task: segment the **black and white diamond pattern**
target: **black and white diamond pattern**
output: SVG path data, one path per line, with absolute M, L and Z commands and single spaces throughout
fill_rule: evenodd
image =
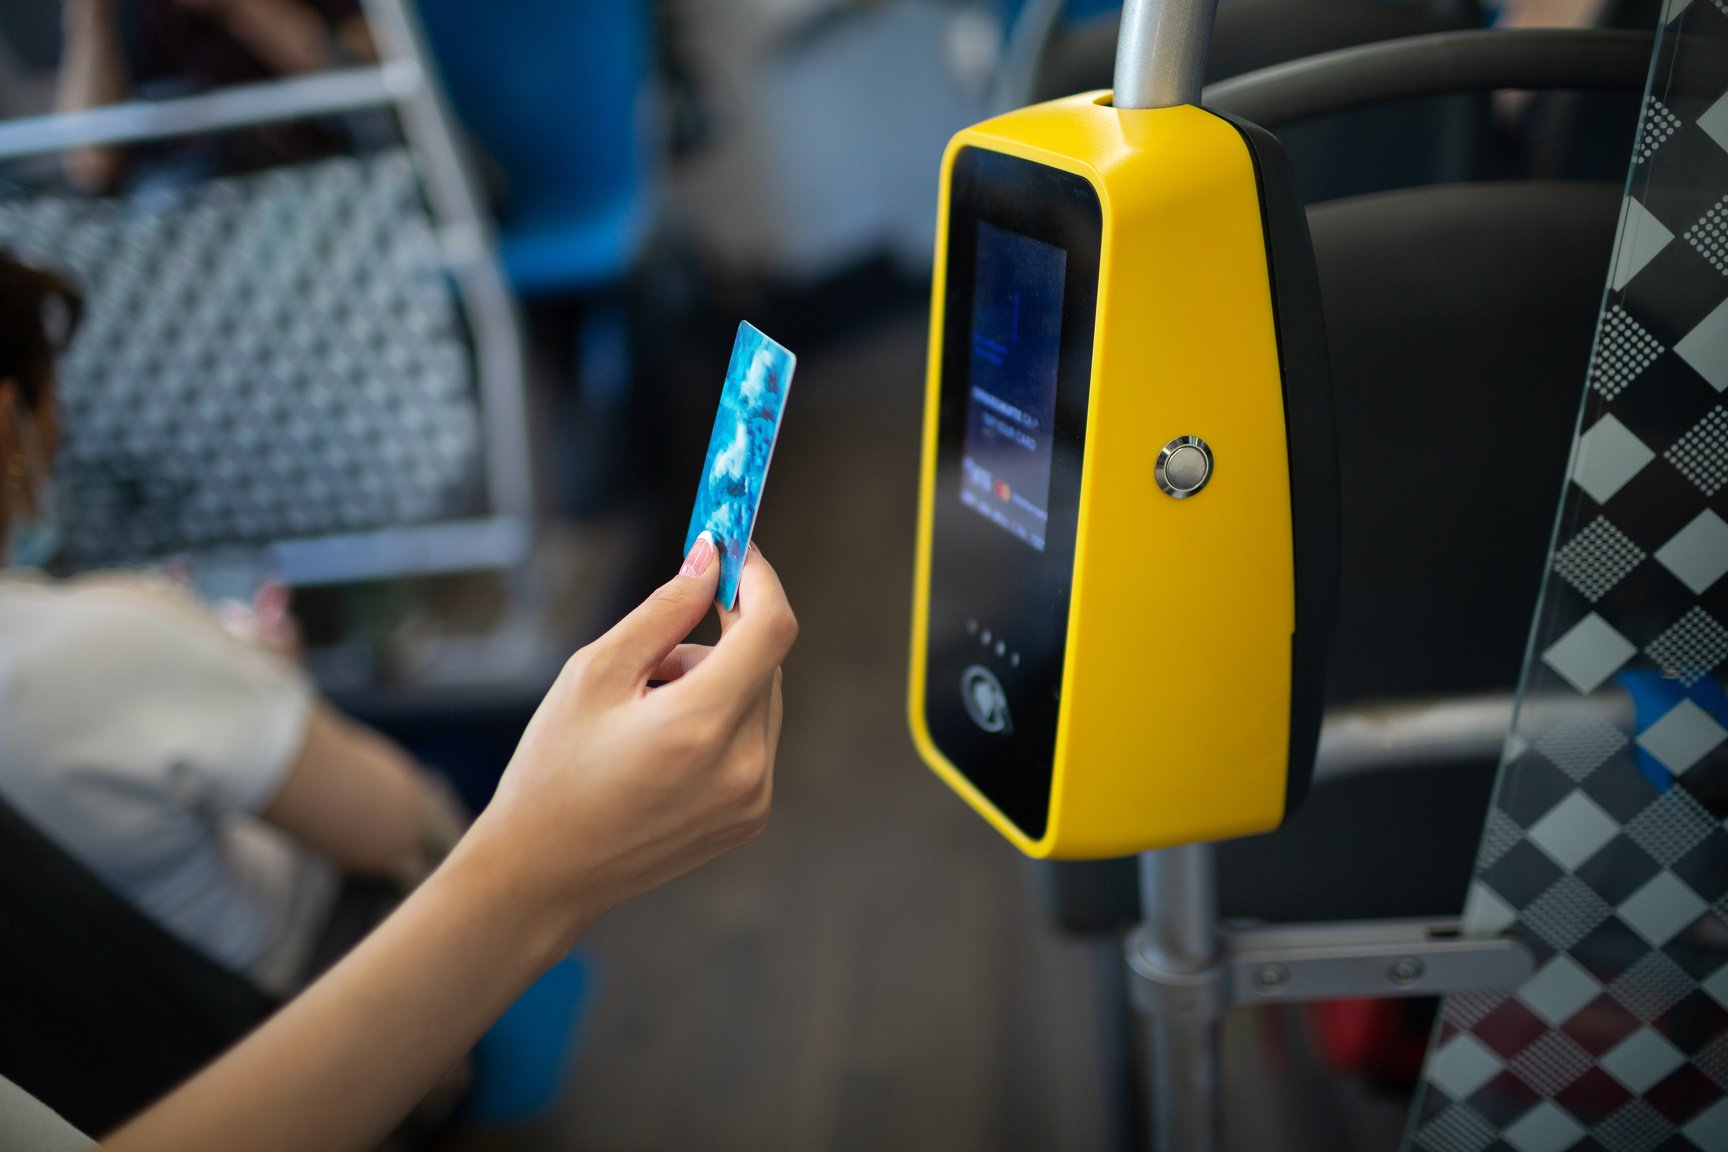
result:
M 1719 1037 L 1696 1056 L 1695 1061 L 1700 1070 L 1720 1089 L 1728 1093 L 1728 1034 Z
M 1728 231 L 1728 52 L 1728 0 L 1668 0 L 1651 98 L 1641 124 L 1551 572 L 1532 644 L 1522 702 L 1480 848 L 1463 918 L 1468 932 L 1516 931 L 1537 954 L 1535 974 L 1517 989 L 1450 997 L 1440 1016 L 1410 1141 L 1419 1152 L 1728 1152 L 1728 719 L 1728 579 Z
M 1728 631 L 1716 619 L 1699 607 L 1694 606 L 1678 621 L 1649 644 L 1645 651 L 1665 675 L 1689 687 L 1713 671 L 1728 655 Z
M 1651 95 L 1647 100 L 1641 127 L 1639 144 L 1634 159 L 1634 164 L 1641 164 L 1651 159 L 1655 153 L 1681 126 L 1681 120 L 1657 98 Z
M 104 564 L 237 544 L 427 522 L 473 513 L 480 498 L 481 424 L 468 339 L 410 157 L 399 149 L 214 180 L 150 204 L 27 194 L 0 200 L 0 245 L 68 270 L 87 290 L 85 325 L 62 367 L 66 435 L 58 470 L 71 505 L 69 551 L 80 564 Z
M 1505 991 L 1494 990 L 1453 995 L 1444 1004 L 1444 1017 L 1457 1028 L 1466 1029 L 1487 1016 L 1504 1002 L 1510 994 Z
M 1590 885 L 1574 876 L 1568 875 L 1562 877 L 1523 909 L 1523 922 L 1555 951 L 1568 951 L 1612 914 L 1612 909 Z
M 1509 1064 L 1510 1069 L 1527 1084 L 1548 1099 L 1563 1091 L 1591 1068 L 1595 1062 L 1591 1053 L 1564 1032 L 1550 1031 L 1522 1051 Z
M 1612 400 L 1633 383 L 1667 349 L 1622 308 L 1616 305 L 1604 317 L 1603 328 L 1591 365 L 1591 384 L 1606 398 Z
M 1523 841 L 1524 831 L 1502 812 L 1496 810 L 1490 814 L 1487 824 L 1481 849 L 1484 858 L 1491 863 Z
M 1714 496 L 1728 480 L 1728 413 L 1716 406 L 1664 453 L 1664 457 L 1707 496 Z
M 1641 1021 L 1648 1023 L 1658 1020 L 1696 988 L 1696 981 L 1659 950 L 1646 953 L 1642 959 L 1608 987 L 1610 995 Z
M 1709 209 L 1683 236 L 1718 272 L 1728 274 L 1728 197 L 1724 197 Z
M 1635 1099 L 1625 1105 L 1598 1126 L 1597 1137 L 1604 1147 L 1621 1152 L 1654 1152 L 1676 1132 L 1674 1125 L 1642 1099 Z
M 1589 600 L 1596 601 L 1643 561 L 1646 554 L 1636 543 L 1616 528 L 1604 517 L 1598 516 L 1555 554 L 1554 570 Z
M 1658 863 L 1668 867 L 1678 861 L 1705 839 L 1721 823 L 1684 788 L 1669 788 L 1626 825 L 1626 834 Z
M 1451 1105 L 1422 1128 L 1417 1137 L 1421 1146 L 1439 1152 L 1480 1152 L 1496 1142 L 1498 1134 L 1496 1128 L 1481 1116 L 1464 1105 Z
M 1592 711 L 1569 716 L 1536 739 L 1534 748 L 1575 782 L 1580 782 L 1592 773 L 1605 761 L 1631 742 L 1619 727 Z M 1490 814 L 1490 827 L 1496 815 L 1509 821 L 1497 807 Z

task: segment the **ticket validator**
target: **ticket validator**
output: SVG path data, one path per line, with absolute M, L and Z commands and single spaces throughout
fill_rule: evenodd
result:
M 1261 128 L 1195 106 L 1118 109 L 1110 93 L 1090 93 L 1018 110 L 960 132 L 943 158 L 926 401 L 909 706 L 912 735 L 926 763 L 1016 846 L 1033 857 L 1094 858 L 1272 830 L 1300 799 L 1311 775 L 1336 595 L 1337 475 L 1322 321 L 1306 228 L 1279 143 Z

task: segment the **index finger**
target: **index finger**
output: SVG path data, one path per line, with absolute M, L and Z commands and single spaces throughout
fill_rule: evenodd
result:
M 727 695 L 740 715 L 764 690 L 796 640 L 798 625 L 776 571 L 754 547 L 747 552 L 740 579 L 736 608 L 722 614 L 722 635 L 706 658 L 695 668 L 663 692 L 675 688 Z

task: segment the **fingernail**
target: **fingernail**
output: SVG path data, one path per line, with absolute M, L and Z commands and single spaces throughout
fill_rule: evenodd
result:
M 706 572 L 712 563 L 716 553 L 715 546 L 711 534 L 705 530 L 699 536 L 687 555 L 680 570 L 680 575 L 689 576 L 701 576 Z
M 272 582 L 263 585 L 258 591 L 255 602 L 258 613 L 263 617 L 274 620 L 278 620 L 286 615 L 289 599 L 288 589 L 283 584 Z

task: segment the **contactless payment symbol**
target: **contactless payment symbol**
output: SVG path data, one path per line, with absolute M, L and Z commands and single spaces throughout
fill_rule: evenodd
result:
M 997 677 L 988 668 L 975 664 L 967 667 L 962 673 L 961 688 L 964 707 L 970 719 L 979 727 L 988 733 L 1004 733 L 1011 730 L 1006 693 Z

